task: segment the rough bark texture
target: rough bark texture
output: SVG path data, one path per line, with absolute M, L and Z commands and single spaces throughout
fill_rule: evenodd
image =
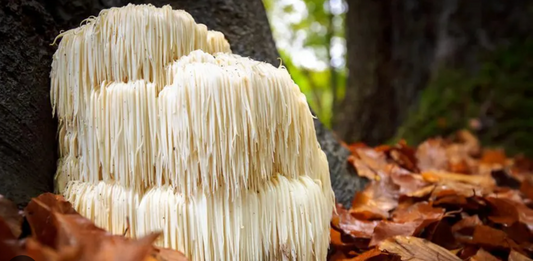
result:
M 388 44 L 390 40 L 390 21 L 389 10 L 391 5 L 390 1 L 376 1 L 354 0 L 349 2 L 349 9 L 346 17 L 347 29 L 347 65 L 349 69 L 345 99 L 341 106 L 342 110 L 337 112 L 334 128 L 339 135 L 349 142 L 362 141 L 374 145 L 380 142 L 382 137 L 391 136 L 394 129 L 394 105 L 393 100 L 395 95 L 391 85 L 388 81 L 390 70 L 390 52 Z
M 349 69 L 345 98 L 339 111 L 335 112 L 334 127 L 340 137 L 350 142 L 363 141 L 372 145 L 377 145 L 385 142 L 392 137 L 408 111 L 409 105 L 416 101 L 420 90 L 425 86 L 433 56 L 435 36 L 433 30 L 433 26 L 437 18 L 434 14 L 435 1 L 417 0 L 395 1 L 378 1 L 348 0 L 349 7 L 346 19 L 347 51 L 347 65 Z
M 0 193 L 20 203 L 28 201 L 30 197 L 52 189 L 52 176 L 55 171 L 56 164 L 55 125 L 52 115 L 49 97 L 49 67 L 54 49 L 49 45 L 55 34 L 54 20 L 38 1 L 14 1 L 0 0 L 0 61 Z
M 92 0 L 22 1 L 23 5 L 13 4 L 20 1 L 1 0 L 5 7 L 4 2 L 17 6 L 18 13 L 10 12 L 11 25 L 4 26 L 2 21 L 2 34 L 11 35 L 19 35 L 17 41 L 10 40 L 2 43 L 0 65 L 1 82 L 8 85 L 0 90 L 0 110 L 6 110 L 0 116 L 3 121 L 0 136 L 0 158 L 12 154 L 10 161 L 0 160 L 0 178 L 14 180 L 10 183 L 0 182 L 0 194 L 4 194 L 20 203 L 27 201 L 29 197 L 51 189 L 51 182 L 55 168 L 55 125 L 51 118 L 49 99 L 49 78 L 50 64 L 53 50 L 47 46 L 52 41 L 59 30 L 66 30 L 78 26 L 81 21 L 91 15 L 97 15 L 101 9 L 124 5 L 131 1 L 119 0 Z M 211 29 L 223 32 L 230 43 L 234 53 L 278 65 L 278 55 L 262 1 L 206 0 L 173 0 L 169 1 L 153 0 L 132 0 L 134 4 L 151 3 L 157 6 L 170 3 L 175 9 L 183 9 L 190 13 L 198 22 L 205 24 Z M 333 186 L 339 203 L 349 205 L 355 191 L 362 188 L 366 182 L 356 176 L 352 167 L 348 166 L 346 159 L 348 153 L 322 124 L 317 119 L 315 123 L 318 139 L 328 158 Z M 29 11 L 20 6 L 30 3 L 39 12 Z M 7 66 L 13 67 L 13 63 L 18 66 L 6 72 Z M 3 78 L 8 76 L 12 78 L 11 82 Z M 27 97 L 23 95 L 21 90 L 28 92 Z M 30 19 L 30 14 L 39 17 Z M 40 29 L 49 24 L 50 28 Z

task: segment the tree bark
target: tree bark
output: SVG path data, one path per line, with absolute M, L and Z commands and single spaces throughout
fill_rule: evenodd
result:
M 334 128 L 341 138 L 349 142 L 361 141 L 371 145 L 378 145 L 384 143 L 393 136 L 413 103 L 417 100 L 420 91 L 424 88 L 429 75 L 429 70 L 434 52 L 435 35 L 433 26 L 438 18 L 435 14 L 435 6 L 438 1 L 422 0 L 390 1 L 377 1 L 349 0 L 346 18 L 347 58 L 348 75 L 345 96 L 339 111 L 334 111 Z
M 223 32 L 230 43 L 234 53 L 279 66 L 279 56 L 274 43 L 264 7 L 260 0 L 246 1 L 220 0 L 173 0 L 169 1 L 155 0 L 150 1 L 142 0 L 127 1 L 123 0 L 55 0 L 33 0 L 15 1 L 1 0 L 4 14 L 0 17 L 10 23 L 1 22 L 0 32 L 4 36 L 0 53 L 0 73 L 1 81 L 6 87 L 0 89 L 0 117 L 2 121 L 0 137 L 0 158 L 9 160 L 0 160 L 0 180 L 9 182 L 0 182 L 0 192 L 18 203 L 28 202 L 29 198 L 43 192 L 52 190 L 52 179 L 55 171 L 56 149 L 54 134 L 56 130 L 56 124 L 52 119 L 49 97 L 50 81 L 48 75 L 50 71 L 51 59 L 54 49 L 48 46 L 53 40 L 60 30 L 66 30 L 78 26 L 81 21 L 91 15 L 98 15 L 101 9 L 126 5 L 129 1 L 136 4 L 151 3 L 158 7 L 169 3 L 176 9 L 184 9 L 192 15 L 196 21 L 207 25 L 209 29 L 217 30 Z M 346 161 L 348 152 L 319 121 L 315 120 L 318 139 L 328 158 L 333 186 L 338 202 L 349 206 L 355 191 L 364 187 L 365 181 L 355 175 L 355 171 Z
M 53 49 L 50 45 L 57 31 L 54 20 L 43 6 L 36 1 L 14 1 L 0 0 L 0 17 L 0 91 L 0 193 L 20 204 L 27 201 L 30 197 L 52 190 L 52 176 L 55 171 L 57 158 L 55 137 L 56 125 L 52 117 L 49 95 L 50 82 L 49 77 Z
M 410 110 L 416 108 L 421 93 L 443 68 L 463 70 L 475 77 L 483 65 L 482 56 L 513 43 L 522 43 L 531 38 L 533 29 L 531 21 L 533 1 L 513 0 L 506 1 L 492 0 L 481 1 L 455 0 L 434 1 L 430 0 L 378 1 L 348 0 L 348 12 L 346 16 L 347 58 L 348 76 L 345 97 L 340 110 L 334 112 L 333 126 L 341 138 L 349 142 L 362 141 L 372 145 L 377 145 L 388 141 L 396 135 L 398 128 L 408 116 Z M 418 135 L 415 125 L 413 132 Z M 421 121 L 420 125 L 428 124 Z

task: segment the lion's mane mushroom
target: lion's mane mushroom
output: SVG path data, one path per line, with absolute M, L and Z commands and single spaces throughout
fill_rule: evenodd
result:
M 334 205 L 327 160 L 316 139 L 313 118 L 305 98 L 286 70 L 231 53 L 229 45 L 222 34 L 195 23 L 191 16 L 183 11 L 172 10 L 169 6 L 158 8 L 148 5 L 129 5 L 125 7 L 105 10 L 78 28 L 64 32 L 52 65 L 52 102 L 60 122 L 59 131 L 60 155 L 56 186 L 73 204 L 78 211 L 113 233 L 122 233 L 129 227 L 128 235 L 138 237 L 158 229 L 164 232 L 157 244 L 180 250 L 193 260 L 325 260 L 329 241 L 329 221 Z

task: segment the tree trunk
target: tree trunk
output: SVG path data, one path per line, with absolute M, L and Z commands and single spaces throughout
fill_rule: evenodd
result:
M 348 76 L 345 97 L 339 110 L 334 113 L 334 128 L 341 138 L 349 142 L 362 141 L 371 145 L 378 145 L 384 143 L 393 136 L 413 103 L 417 100 L 420 91 L 425 87 L 434 52 L 435 35 L 433 26 L 438 18 L 435 14 L 434 6 L 439 1 L 421 0 L 385 1 L 348 0 L 348 11 L 346 17 L 347 57 Z
M 81 21 L 91 15 L 98 15 L 100 10 L 115 6 L 122 6 L 131 1 L 119 0 L 56 0 L 35 0 L 15 1 L 1 0 L 3 8 L 1 31 L 3 38 L 0 54 L 0 78 L 5 87 L 0 90 L 0 117 L 2 121 L 0 137 L 0 192 L 18 203 L 24 203 L 31 197 L 43 192 L 52 190 L 52 179 L 55 171 L 56 149 L 54 134 L 56 130 L 56 124 L 52 119 L 49 91 L 50 85 L 49 75 L 52 55 L 55 49 L 48 47 L 60 30 L 65 30 L 78 26 Z M 183 9 L 190 13 L 198 22 L 206 24 L 211 29 L 223 32 L 230 43 L 234 53 L 278 65 L 278 55 L 263 5 L 260 0 L 246 1 L 220 0 L 178 0 L 168 1 L 154 0 L 150 1 L 132 0 L 134 4 L 149 3 L 159 6 L 170 4 L 176 9 Z M 348 153 L 319 121 L 315 120 L 318 139 L 328 158 L 333 186 L 339 203 L 349 205 L 356 190 L 361 189 L 366 182 L 362 179 L 357 177 L 352 167 L 348 165 L 346 160 Z
M 0 17 L 0 84 L 0 193 L 18 203 L 26 202 L 32 196 L 52 190 L 52 176 L 55 171 L 57 155 L 56 150 L 56 124 L 53 119 L 49 96 L 50 83 L 49 76 L 53 50 L 50 44 L 57 32 L 54 20 L 43 6 L 36 1 L 15 1 L 0 0 Z

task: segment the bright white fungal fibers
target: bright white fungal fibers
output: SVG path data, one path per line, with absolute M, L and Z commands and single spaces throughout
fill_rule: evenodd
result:
M 51 77 L 51 102 L 59 122 L 58 133 L 60 157 L 56 177 L 56 190 L 64 195 L 80 213 L 112 233 L 138 237 L 157 230 L 164 232 L 156 244 L 182 251 L 192 260 L 325 260 L 329 243 L 329 222 L 334 206 L 327 159 L 317 142 L 312 115 L 305 97 L 291 78 L 286 69 L 232 54 L 224 35 L 198 23 L 185 11 L 162 7 L 131 5 L 105 10 L 78 28 L 62 33 L 58 49 L 53 58 Z

